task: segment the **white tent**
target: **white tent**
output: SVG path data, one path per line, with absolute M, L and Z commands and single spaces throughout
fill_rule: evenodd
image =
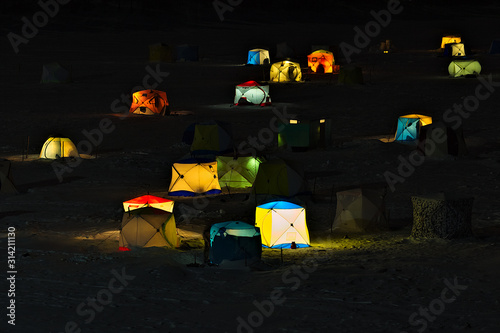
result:
M 77 148 L 74 144 L 69 138 L 55 137 L 50 137 L 44 144 L 40 153 L 40 158 L 47 159 L 72 158 L 78 158 L 79 154 Z
M 255 226 L 260 228 L 263 246 L 273 248 L 292 248 L 294 243 L 297 248 L 310 246 L 309 234 L 306 222 L 305 208 L 289 202 L 281 201 L 275 201 L 261 205 L 256 208 L 256 217 Z
M 269 85 L 260 85 L 255 81 L 249 81 L 244 83 L 243 83 L 236 86 L 234 102 L 235 105 L 246 105 L 250 104 L 254 105 L 267 106 L 271 104 L 271 99 L 269 93 Z

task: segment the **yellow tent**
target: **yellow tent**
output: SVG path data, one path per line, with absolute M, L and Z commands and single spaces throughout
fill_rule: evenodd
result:
M 172 169 L 172 176 L 169 191 L 169 195 L 174 196 L 193 196 L 197 194 L 219 194 L 221 191 L 217 171 L 217 161 L 207 161 L 199 159 L 186 159 L 173 164 Z
M 174 248 L 178 246 L 178 240 L 175 219 L 173 214 L 162 210 L 150 207 L 146 207 L 129 211 L 124 213 L 121 226 L 119 241 L 119 248 L 142 247 L 167 247 Z
M 459 43 L 461 42 L 461 38 L 460 36 L 452 35 L 445 35 L 447 36 L 443 36 L 442 39 L 441 48 L 444 48 L 445 46 L 445 44 L 454 43 Z
M 448 69 L 450 76 L 455 77 L 470 75 L 478 75 L 481 71 L 481 66 L 479 62 L 475 60 L 453 60 L 449 65 Z
M 301 81 L 302 77 L 301 69 L 300 64 L 295 62 L 289 61 L 283 61 L 281 62 L 277 62 L 271 65 L 270 74 L 270 80 L 274 82 L 282 82 Z
M 305 208 L 289 202 L 283 201 L 275 201 L 261 205 L 256 208 L 256 219 L 255 226 L 260 228 L 263 246 L 273 248 L 281 248 L 306 247 L 310 246 L 309 234 L 306 222 L 305 212 Z
M 40 154 L 40 158 L 48 159 L 71 158 L 69 157 L 78 158 L 79 156 L 78 151 L 76 147 L 72 141 L 68 138 L 56 137 L 49 137 L 49 139 L 45 142 L 43 146 Z

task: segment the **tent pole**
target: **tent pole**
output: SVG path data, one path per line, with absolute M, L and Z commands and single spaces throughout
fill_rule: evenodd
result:
M 29 149 L 30 142 L 30 138 L 28 135 L 27 139 L 27 143 L 26 154 L 26 159 L 28 159 Z

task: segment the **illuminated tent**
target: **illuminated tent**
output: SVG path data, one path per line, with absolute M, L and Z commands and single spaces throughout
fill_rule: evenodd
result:
M 299 63 L 294 62 L 286 60 L 287 61 L 276 62 L 271 65 L 270 74 L 270 80 L 274 82 L 284 82 L 301 81 L 302 77 L 301 69 Z
M 51 63 L 43 65 L 42 72 L 41 83 L 68 83 L 72 81 L 71 76 L 69 71 L 64 68 L 56 62 Z
M 461 37 L 457 35 L 447 35 L 442 37 L 441 47 L 442 49 L 445 48 L 445 45 L 451 43 L 460 43 L 461 41 Z
M 421 127 L 428 125 L 432 123 L 432 117 L 423 115 L 415 114 L 408 114 L 410 115 L 400 116 L 398 119 L 397 128 L 395 137 L 395 141 L 412 141 L 418 139 Z
M 228 152 L 233 150 L 232 133 L 231 135 L 230 125 L 227 123 L 215 121 L 208 121 L 210 122 L 196 123 L 191 124 L 184 132 L 182 141 L 187 144 L 191 145 L 190 150 L 193 155 L 214 154 Z
M 444 52 L 444 56 L 453 57 L 459 57 L 464 56 L 466 55 L 465 46 L 463 43 L 450 43 L 445 45 Z
M 129 249 L 132 247 L 167 247 L 174 248 L 178 246 L 178 240 L 175 219 L 173 214 L 162 210 L 150 207 L 146 207 L 129 211 L 124 213 L 122 220 L 119 239 L 119 246 L 121 249 L 125 248 Z
M 176 61 L 180 62 L 189 61 L 197 61 L 199 60 L 199 56 L 198 45 L 195 45 L 184 44 L 180 45 L 177 45 L 175 49 L 176 59 Z
M 462 128 L 454 129 L 446 125 L 442 122 L 439 122 L 423 128 L 419 137 L 418 150 L 428 157 L 462 156 L 467 154 L 467 149 L 463 134 Z
M 49 159 L 72 158 L 79 158 L 79 154 L 77 149 L 73 142 L 69 138 L 55 137 L 49 137 L 42 147 L 39 157 L 43 159 Z
M 336 215 L 332 227 L 332 232 L 352 233 L 388 230 L 388 223 L 385 214 L 385 199 L 386 191 L 385 187 L 369 187 L 363 188 L 355 188 L 337 192 L 337 204 Z
M 270 62 L 269 51 L 264 49 L 257 49 L 259 48 L 255 49 L 249 50 L 248 55 L 247 64 L 254 65 L 269 64 Z
M 304 191 L 305 187 L 304 177 L 304 173 L 301 167 L 291 161 L 286 161 L 278 159 L 261 162 L 253 187 L 253 192 L 258 195 L 273 195 L 287 197 L 291 197 Z
M 219 265 L 228 262 L 241 262 L 247 265 L 260 261 L 262 252 L 262 248 L 261 235 L 259 229 L 246 223 L 238 221 L 217 223 L 211 226 L 210 231 L 210 237 L 209 258 L 212 263 Z
M 163 62 L 170 63 L 174 61 L 173 51 L 172 47 L 166 44 L 160 43 L 155 44 L 149 45 L 149 61 L 152 62 Z
M 481 71 L 481 66 L 479 62 L 475 60 L 453 60 L 449 65 L 448 69 L 450 76 L 455 77 L 465 76 L 470 75 L 478 75 Z
M 167 199 L 151 195 L 146 195 L 142 196 L 123 202 L 124 211 L 128 211 L 146 207 L 151 207 L 169 212 L 173 212 L 174 201 Z
M 363 78 L 362 69 L 359 67 L 351 65 L 347 66 L 344 66 L 340 67 L 340 69 L 338 79 L 338 84 L 343 84 L 347 85 L 352 84 L 363 84 Z
M 132 102 L 130 110 L 130 113 L 146 115 L 165 115 L 169 106 L 167 98 L 166 92 L 155 90 L 143 90 L 135 92 L 132 96 Z
M 0 159 L 0 193 L 7 193 L 14 194 L 18 193 L 18 191 L 15 186 L 12 180 L 11 171 L 11 162 L 8 160 L 4 159 Z
M 194 196 L 198 194 L 204 194 L 208 195 L 221 193 L 217 172 L 217 162 L 213 161 L 198 159 L 187 159 L 173 163 L 172 170 L 172 176 L 169 191 L 169 196 Z
M 219 179 L 219 183 L 221 187 L 240 189 L 251 188 L 253 185 L 261 163 L 261 159 L 251 156 L 242 156 L 238 157 L 228 156 L 216 156 L 217 166 L 217 170 Z
M 266 106 L 271 105 L 271 99 L 269 93 L 269 85 L 261 85 L 254 81 L 248 81 L 238 85 L 236 87 L 234 102 L 235 105 L 255 105 Z
M 260 228 L 263 247 L 276 248 L 292 248 L 294 243 L 296 248 L 309 247 L 310 241 L 309 234 L 306 222 L 306 215 L 305 208 L 289 202 L 281 201 L 273 201 L 256 207 L 256 215 L 255 226 Z
M 294 151 L 303 151 L 309 148 L 320 147 L 329 147 L 331 140 L 331 119 L 327 118 L 313 118 L 300 116 L 295 119 L 290 119 L 287 123 L 283 123 L 279 128 L 278 135 L 278 147 L 289 147 Z
M 492 54 L 500 54 L 500 39 L 496 39 L 498 40 L 493 40 L 490 46 L 489 53 Z
M 333 65 L 335 64 L 334 59 L 333 53 L 329 51 L 323 50 L 317 50 L 308 55 L 308 67 L 310 67 L 313 72 L 326 73 L 333 73 Z

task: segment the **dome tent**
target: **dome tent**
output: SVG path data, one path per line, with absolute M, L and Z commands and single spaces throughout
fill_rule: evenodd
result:
M 49 159 L 72 158 L 80 158 L 77 148 L 73 142 L 69 138 L 59 137 L 49 137 L 42 147 L 40 154 L 40 159 Z

